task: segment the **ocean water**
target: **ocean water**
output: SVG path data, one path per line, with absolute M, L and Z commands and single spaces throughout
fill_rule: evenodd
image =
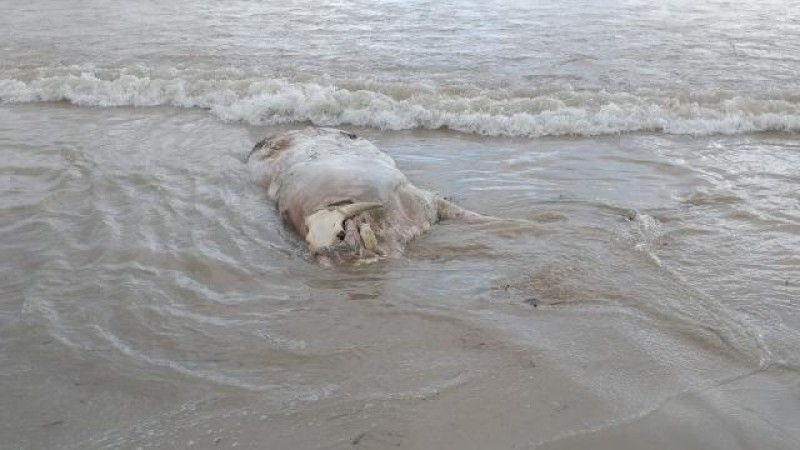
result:
M 534 448 L 553 449 L 798 448 L 800 401 L 800 4 L 796 1 L 401 1 L 106 1 L 0 1 L 0 449 L 273 448 Z M 388 153 L 416 186 L 442 193 L 468 209 L 525 221 L 478 224 L 447 222 L 434 227 L 399 257 L 359 267 L 323 268 L 315 265 L 241 162 L 253 144 L 270 132 L 329 125 L 354 131 Z

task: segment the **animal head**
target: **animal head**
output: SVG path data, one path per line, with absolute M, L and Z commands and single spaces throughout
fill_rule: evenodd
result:
M 346 259 L 356 259 L 364 253 L 377 254 L 378 250 L 377 239 L 369 223 L 365 221 L 358 222 L 355 218 L 363 213 L 381 208 L 383 205 L 379 203 L 359 202 L 319 210 L 305 217 L 305 241 L 310 252 L 318 262 L 324 263 L 339 262 Z

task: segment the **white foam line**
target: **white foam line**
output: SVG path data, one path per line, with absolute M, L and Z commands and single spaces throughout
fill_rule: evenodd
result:
M 645 131 L 672 134 L 702 135 L 747 133 L 769 131 L 800 132 L 800 93 L 794 91 L 753 93 L 717 91 L 698 92 L 642 90 L 630 92 L 584 91 L 568 88 L 521 91 L 464 89 L 461 95 L 449 89 L 418 85 L 405 86 L 349 83 L 349 89 L 321 83 L 250 78 L 218 79 L 203 78 L 203 74 L 176 72 L 172 78 L 151 78 L 145 75 L 119 74 L 109 77 L 99 76 L 93 72 L 76 73 L 69 72 L 40 76 L 0 79 L 0 101 L 7 103 L 46 102 L 65 101 L 78 106 L 172 106 L 186 108 L 206 108 L 223 120 L 269 125 L 303 122 L 324 126 L 359 126 L 390 130 L 447 128 L 467 133 L 491 136 L 551 136 L 568 135 L 591 136 Z

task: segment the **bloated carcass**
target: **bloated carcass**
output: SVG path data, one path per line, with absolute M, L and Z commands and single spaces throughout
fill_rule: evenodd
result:
M 267 188 L 268 194 L 276 203 L 281 215 L 305 241 L 312 256 L 321 264 L 367 261 L 401 252 L 407 243 L 421 234 L 439 220 L 456 218 L 479 219 L 487 217 L 460 208 L 438 195 L 414 186 L 396 166 L 392 158 L 366 140 L 348 132 L 326 128 L 309 128 L 270 136 L 257 143 L 247 158 L 247 163 L 254 177 Z

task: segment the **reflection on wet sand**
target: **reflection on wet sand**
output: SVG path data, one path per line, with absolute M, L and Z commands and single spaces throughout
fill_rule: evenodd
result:
M 727 179 L 745 176 L 727 166 L 738 151 L 755 152 L 753 137 L 727 137 L 723 160 L 705 139 L 644 136 L 567 140 L 467 139 L 450 132 L 359 132 L 390 154 L 415 184 L 454 197 L 462 206 L 512 220 L 483 223 L 445 222 L 409 245 L 404 255 L 368 265 L 330 269 L 312 264 L 299 238 L 287 230 L 261 188 L 250 180 L 240 157 L 268 129 L 221 123 L 201 113 L 132 109 L 78 109 L 49 105 L 3 107 L 2 150 L 7 187 L 0 200 L 5 221 L 0 227 L 3 256 L 2 367 L 0 434 L 15 448 L 134 448 L 147 446 L 245 448 L 386 448 L 555 448 L 667 446 L 680 429 L 682 447 L 730 444 L 792 448 L 798 437 L 787 417 L 794 417 L 800 320 L 794 298 L 798 291 L 798 229 L 791 223 L 796 175 L 783 167 L 798 167 L 796 151 L 756 169 L 765 174 L 740 185 Z M 536 173 L 529 166 L 500 163 L 537 155 Z M 487 155 L 483 161 L 459 159 L 460 153 Z M 787 137 L 763 137 L 774 147 Z M 608 161 L 626 161 L 624 171 Z

